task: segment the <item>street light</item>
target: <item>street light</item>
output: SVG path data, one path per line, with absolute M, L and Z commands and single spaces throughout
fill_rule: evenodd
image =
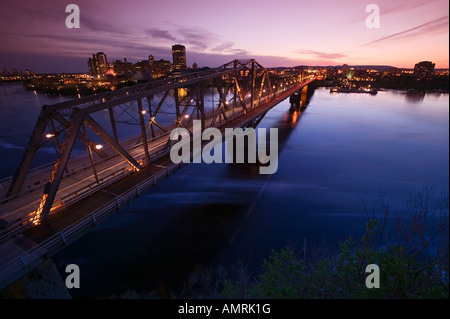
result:
M 95 147 L 98 151 L 99 150 L 103 148 L 103 145 L 101 144 L 96 144 Z

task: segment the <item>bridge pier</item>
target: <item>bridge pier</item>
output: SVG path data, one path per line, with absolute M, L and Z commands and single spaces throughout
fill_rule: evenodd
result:
M 291 95 L 289 101 L 291 105 L 291 109 L 292 108 L 306 107 L 308 86 L 304 86 L 302 89 L 294 93 L 294 95 Z
M 291 108 L 306 108 L 309 103 L 309 102 L 315 91 L 316 87 L 315 83 L 311 83 L 307 85 L 306 85 L 292 95 L 290 97 L 289 101 L 291 105 Z

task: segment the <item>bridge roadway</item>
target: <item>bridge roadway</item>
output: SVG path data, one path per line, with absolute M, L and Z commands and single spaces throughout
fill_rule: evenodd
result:
M 31 228 L 22 226 L 24 222 L 36 208 L 42 195 L 46 179 L 51 169 L 44 169 L 30 178 L 19 196 L 0 205 L 0 217 L 7 231 L 0 232 L 0 289 L 13 282 L 43 261 L 81 236 L 91 228 L 151 187 L 173 173 L 184 164 L 175 164 L 170 160 L 169 149 L 165 148 L 168 137 L 168 132 L 162 135 L 149 140 L 149 150 L 151 163 L 138 172 L 134 171 L 124 159 L 105 147 L 105 151 L 109 156 L 105 159 L 96 156 L 96 167 L 100 183 L 96 183 L 88 156 L 76 158 L 68 163 L 68 174 L 62 179 L 56 202 L 48 219 L 40 225 L 35 225 Z M 245 114 L 239 105 L 230 104 L 226 114 L 227 118 L 213 124 L 223 132 L 226 127 L 240 127 L 267 111 L 313 80 L 312 79 L 300 84 L 293 84 L 286 88 L 275 98 L 270 101 L 268 95 L 262 96 L 261 105 Z M 144 148 L 142 143 L 135 144 L 139 136 L 135 136 L 120 142 L 135 159 L 144 159 Z M 215 114 L 206 114 L 205 127 L 210 127 Z

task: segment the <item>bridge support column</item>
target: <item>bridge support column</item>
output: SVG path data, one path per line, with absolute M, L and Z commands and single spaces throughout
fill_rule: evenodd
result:
M 119 143 L 119 140 L 116 125 L 114 116 L 114 112 L 112 107 L 111 107 L 107 110 L 109 110 L 109 114 L 112 128 L 114 139 L 117 142 L 115 143 Z
M 201 129 L 202 131 L 205 130 L 205 114 L 204 91 L 204 85 L 201 83 L 200 82 L 199 89 L 199 103 L 201 122 Z
M 144 121 L 144 117 L 142 104 L 142 100 L 140 99 L 137 100 L 138 107 L 139 117 L 141 129 L 143 145 L 144 145 L 145 159 L 144 167 L 145 166 L 148 164 L 149 160 L 149 155 L 148 142 L 147 138 L 146 129 Z
M 85 119 L 85 123 L 98 135 L 112 148 L 128 162 L 133 167 L 138 170 L 142 168 L 140 164 L 121 146 L 113 140 L 113 139 L 95 120 L 90 116 L 86 113 Z
M 253 109 L 254 107 L 254 103 L 255 85 L 255 62 L 256 61 L 252 60 L 251 67 L 251 107 L 249 108 Z
M 95 143 L 94 143 L 88 139 L 85 135 L 80 132 L 79 133 L 77 137 L 82 142 L 87 146 L 90 146 L 93 151 L 98 155 L 103 158 L 106 158 L 108 155 L 103 150 L 95 148 Z M 69 127 L 71 123 L 62 116 L 56 113 L 51 115 L 64 127 Z
M 21 161 L 20 165 L 13 176 L 10 188 L 7 195 L 15 195 L 19 193 L 22 187 L 29 169 L 31 165 L 35 155 L 39 147 L 46 128 L 47 127 L 48 119 L 44 106 L 41 111 L 33 132 Z
M 99 181 L 97 171 L 96 169 L 94 160 L 92 150 L 90 143 L 86 143 L 86 145 L 90 160 L 93 171 L 97 183 L 98 185 Z M 87 130 L 85 125 L 83 122 L 83 129 L 84 135 L 86 142 L 88 139 L 87 134 Z
M 237 101 L 238 89 L 236 83 L 233 88 L 234 89 L 233 92 L 233 118 L 234 116 L 234 110 L 237 105 Z M 235 60 L 234 63 L 234 71 L 236 77 L 237 71 L 237 60 Z
M 48 182 L 44 190 L 44 194 L 36 211 L 34 223 L 38 223 L 47 218 L 50 212 L 65 169 L 74 145 L 84 119 L 85 115 L 84 111 L 74 110 L 73 121 L 68 129 L 66 136 L 55 164 Z
M 152 138 L 155 137 L 154 129 L 154 125 L 152 120 L 153 116 L 153 113 L 151 105 L 151 97 L 147 97 L 148 107 L 150 119 L 149 122 L 151 132 L 151 136 Z M 148 125 L 149 124 L 147 124 L 146 129 Z
M 177 122 L 180 117 L 180 103 L 179 99 L 178 88 L 175 88 L 174 91 L 174 95 L 176 110 L 176 114 Z

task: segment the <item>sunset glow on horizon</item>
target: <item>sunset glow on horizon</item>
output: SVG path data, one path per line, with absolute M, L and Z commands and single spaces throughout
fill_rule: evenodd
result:
M 130 62 L 145 59 L 151 54 L 157 59 L 171 59 L 171 44 L 180 43 L 186 46 L 188 66 L 196 63 L 200 66 L 215 67 L 235 59 L 254 58 L 266 67 L 306 65 L 321 66 L 349 64 L 354 65 L 387 65 L 403 68 L 413 68 L 415 63 L 426 60 L 436 62 L 436 68 L 449 68 L 449 4 L 447 0 L 413 0 L 364 2 L 359 0 L 339 1 L 325 0 L 313 1 L 281 0 L 276 2 L 251 0 L 241 1 L 181 0 L 154 1 L 138 0 L 126 1 L 50 0 L 42 2 L 27 0 L 17 0 L 2 6 L 0 14 L 0 69 L 29 68 L 39 72 L 87 72 L 87 58 L 97 51 L 104 51 L 110 60 L 127 58 Z M 72 2 L 80 6 L 80 29 L 68 29 L 65 25 L 66 16 L 65 7 Z M 365 21 L 367 17 L 366 6 L 373 3 L 380 7 L 380 28 L 366 28 Z

